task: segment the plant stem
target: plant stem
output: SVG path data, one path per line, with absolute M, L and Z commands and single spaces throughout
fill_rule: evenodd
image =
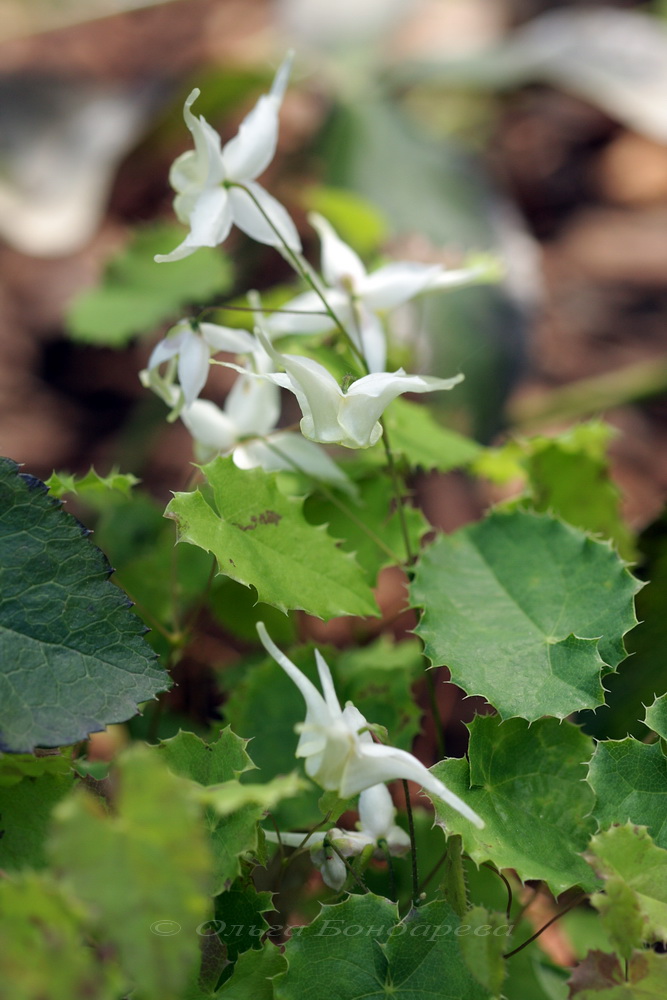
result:
M 579 895 L 561 911 L 554 916 L 528 939 L 508 953 L 504 954 L 503 958 L 507 959 L 513 956 L 522 950 L 539 937 L 546 929 L 585 899 L 587 894 L 584 893 Z
M 405 515 L 403 494 L 401 489 L 393 453 L 383 419 L 380 419 L 383 430 L 382 439 L 387 460 L 387 464 L 396 500 L 398 513 L 406 554 L 406 558 L 405 562 L 407 567 L 413 566 L 415 556 L 412 551 Z
M 513 902 L 513 895 L 511 886 L 507 878 L 492 864 L 484 861 L 483 866 L 490 870 L 502 880 L 506 888 L 508 896 L 508 900 L 506 908 L 506 916 L 508 921 L 511 919 L 511 909 Z
M 420 898 L 419 881 L 417 862 L 416 842 L 413 813 L 410 799 L 409 788 L 407 780 L 403 779 L 402 784 L 405 798 L 408 823 L 409 834 L 411 845 L 411 854 L 413 898 L 413 903 L 415 907 L 419 905 Z

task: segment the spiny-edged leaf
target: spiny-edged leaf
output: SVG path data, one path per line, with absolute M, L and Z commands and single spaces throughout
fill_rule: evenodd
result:
M 53 809 L 58 802 L 71 790 L 74 779 L 73 772 L 69 769 L 64 773 L 45 772 L 38 776 L 27 776 L 9 787 L 0 785 L 0 868 L 9 871 L 24 868 L 40 868 L 46 865 L 45 842 Z
M 115 467 L 105 476 L 100 476 L 92 466 L 86 475 L 80 476 L 54 471 L 45 484 L 53 496 L 60 498 L 67 494 L 75 494 L 85 498 L 103 496 L 113 491 L 119 492 L 126 497 L 130 496 L 132 488 L 141 481 L 129 473 L 120 473 Z
M 667 940 L 667 851 L 654 845 L 645 828 L 628 824 L 611 828 L 593 838 L 586 858 L 605 881 L 605 892 L 594 895 L 591 901 L 601 913 L 616 948 L 625 958 L 629 958 L 634 947 L 639 947 L 643 941 Z
M 602 670 L 615 669 L 625 654 L 623 635 L 636 624 L 633 597 L 640 587 L 611 547 L 552 517 L 519 511 L 512 513 L 494 513 L 481 522 L 466 527 L 452 535 L 439 537 L 422 555 L 411 590 L 412 604 L 424 610 L 416 631 L 425 642 L 425 652 L 434 665 L 448 665 L 454 682 L 471 695 L 481 695 L 493 704 L 504 718 L 515 716 L 533 720 L 547 714 L 562 718 L 574 711 L 603 704 Z
M 285 971 L 287 962 L 278 948 L 271 941 L 266 941 L 261 951 L 250 950 L 240 955 L 235 965 L 232 977 L 213 996 L 217 1000 L 274 1000 L 274 981 L 276 976 Z M 187 1000 L 200 1000 L 194 997 Z
M 110 723 L 124 721 L 136 713 L 139 705 L 170 685 L 167 676 L 156 663 L 154 654 L 142 636 L 145 627 L 129 609 L 127 597 L 108 580 L 110 569 L 104 555 L 87 538 L 79 522 L 62 510 L 60 503 L 49 496 L 40 480 L 18 474 L 18 465 L 8 460 L 0 461 L 0 746 L 5 750 L 30 751 L 36 746 L 55 746 L 75 743 Z
M 50 846 L 52 860 L 87 909 L 99 940 L 115 947 L 123 970 L 142 995 L 178 1000 L 191 968 L 198 963 L 199 938 L 195 930 L 208 915 L 211 862 L 192 784 L 170 772 L 157 751 L 137 746 L 118 759 L 117 788 L 113 814 L 98 799 L 84 790 L 63 800 L 54 812 L 55 821 Z
M 85 926 L 80 904 L 49 876 L 27 872 L 20 876 L 0 880 L 0 997 L 5 1000 L 115 1000 L 125 993 L 124 980 L 113 961 L 105 961 L 84 940 Z
M 217 249 L 200 248 L 197 254 L 167 265 L 155 263 L 154 254 L 166 252 L 182 241 L 183 231 L 179 226 L 159 222 L 137 230 L 131 244 L 110 261 L 99 287 L 82 292 L 70 303 L 66 317 L 67 330 L 74 340 L 117 348 L 123 347 L 136 335 L 153 331 L 157 325 L 181 312 L 186 304 L 205 304 L 213 297 L 229 290 L 232 280 L 232 271 L 228 259 Z
M 542 719 L 530 725 L 519 718 L 503 722 L 496 716 L 477 716 L 470 725 L 469 759 L 447 759 L 432 767 L 434 773 L 484 819 L 486 826 L 480 831 L 440 799 L 433 798 L 436 813 L 448 832 L 461 834 L 465 851 L 477 864 L 490 860 L 499 868 L 514 868 L 522 880 L 543 879 L 556 895 L 575 884 L 589 890 L 599 884 L 581 856 L 596 825 L 591 815 L 595 797 L 585 781 L 586 762 L 592 754 L 593 742 L 571 723 Z
M 486 985 L 491 980 L 499 985 L 503 974 L 499 940 L 480 939 L 480 951 L 485 954 L 479 965 L 470 959 L 472 947 L 463 950 L 457 931 L 461 922 L 445 902 L 437 901 L 410 911 L 402 921 L 398 920 L 395 903 L 371 893 L 352 896 L 337 906 L 325 906 L 313 923 L 286 942 L 285 955 L 289 964 L 287 972 L 275 981 L 275 1000 L 320 1000 L 325 996 L 330 1000 L 369 1000 L 389 996 L 402 1000 L 431 996 L 444 1000 L 486 1000 L 498 995 L 497 989 Z
M 254 767 L 245 750 L 247 743 L 226 727 L 214 743 L 206 743 L 194 734 L 182 731 L 174 738 L 161 742 L 158 751 L 172 772 L 208 788 L 229 783 L 233 789 L 240 786 L 236 778 Z M 244 852 L 255 849 L 257 842 L 257 825 L 263 810 L 251 801 L 242 801 L 237 797 L 226 812 L 214 808 L 210 798 L 202 791 L 200 798 L 204 807 L 204 825 L 210 839 L 214 870 L 213 893 L 219 893 L 229 886 L 240 872 L 239 858 Z
M 481 446 L 474 441 L 442 425 L 425 405 L 398 398 L 386 410 L 383 419 L 394 452 L 403 457 L 410 466 L 437 470 L 444 472 L 468 466 L 482 451 Z M 377 448 L 373 455 L 383 455 Z
M 15 785 L 26 777 L 36 778 L 43 775 L 64 776 L 72 770 L 72 761 L 59 753 L 49 752 L 39 756 L 28 754 L 0 754 L 0 788 Z
M 667 693 L 656 698 L 652 704 L 646 709 L 646 713 L 644 721 L 646 726 L 648 727 L 663 739 L 667 739 Z
M 262 949 L 262 939 L 271 927 L 263 915 L 274 909 L 271 892 L 258 892 L 253 884 L 243 884 L 237 880 L 229 890 L 215 897 L 214 921 L 210 924 L 225 945 L 228 959 L 234 963 L 240 954 L 250 949 Z
M 402 563 L 406 558 L 404 538 L 399 514 L 389 506 L 391 502 L 385 478 L 377 476 L 357 483 L 359 494 L 358 499 L 346 498 L 344 503 L 360 526 L 337 504 L 323 496 L 311 496 L 306 500 L 304 511 L 311 524 L 325 524 L 333 538 L 342 540 L 341 548 L 354 554 L 357 562 L 368 574 L 371 584 L 375 584 L 378 572 L 385 566 Z M 405 506 L 404 513 L 412 550 L 419 551 L 421 539 L 431 528 L 421 511 L 413 507 Z M 372 532 L 374 537 L 369 536 L 368 529 Z
M 524 503 L 538 511 L 550 510 L 572 525 L 612 540 L 623 558 L 632 559 L 636 556 L 632 534 L 620 515 L 620 493 L 610 477 L 606 450 L 614 431 L 600 420 L 579 425 L 556 438 L 535 437 L 524 442 L 524 463 L 529 479 L 529 494 Z
M 265 783 L 249 784 L 231 780 L 211 788 L 201 797 L 218 816 L 227 817 L 247 807 L 251 807 L 257 818 L 267 811 L 272 809 L 283 799 L 292 797 L 311 786 L 295 772 L 291 774 L 278 776 Z
M 200 490 L 190 493 L 177 493 L 164 513 L 177 521 L 180 540 L 200 547 L 216 555 L 221 573 L 257 590 L 259 600 L 284 610 L 301 609 L 325 619 L 340 615 L 374 615 L 378 613 L 374 597 L 363 572 L 351 556 L 340 549 L 324 528 L 309 525 L 303 516 L 302 501 L 285 497 L 276 487 L 275 476 L 260 469 L 239 470 L 231 458 L 218 458 L 202 468 L 211 487 L 213 508 Z
M 590 765 L 588 780 L 596 795 L 594 814 L 602 829 L 614 824 L 630 823 L 646 826 L 652 838 L 659 847 L 667 848 L 667 759 L 662 752 L 659 744 L 648 745 L 631 738 L 619 741 L 602 741 L 598 743 Z
M 328 220 L 342 239 L 362 255 L 376 252 L 388 236 L 388 223 L 383 213 L 367 199 L 348 189 L 316 185 L 306 187 L 301 196 L 302 205 L 310 211 L 318 212 Z
M 571 1000 L 663 1000 L 667 992 L 667 956 L 656 954 L 652 952 L 635 952 L 624 969 L 616 955 L 593 951 L 587 957 L 574 971 L 569 982 L 570 991 L 568 995 Z

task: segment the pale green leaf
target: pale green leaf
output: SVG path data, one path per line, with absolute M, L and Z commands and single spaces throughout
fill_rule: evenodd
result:
M 630 823 L 646 826 L 655 843 L 660 847 L 667 849 L 667 761 L 658 744 L 647 745 L 632 738 L 618 741 L 602 741 L 598 743 L 590 765 L 588 780 L 596 795 L 594 814 L 602 829 L 614 824 Z
M 52 498 L 41 481 L 19 474 L 17 465 L 6 459 L 0 465 L 0 748 L 28 752 L 36 746 L 55 746 L 73 743 L 111 723 L 123 721 L 136 714 L 139 705 L 169 686 L 169 680 L 142 636 L 145 627 L 129 609 L 127 597 L 108 580 L 110 569 L 104 556 L 86 537 L 85 529 Z
M 481 446 L 471 439 L 443 426 L 426 405 L 398 398 L 386 410 L 383 420 L 390 438 L 392 450 L 411 466 L 445 472 L 470 465 L 482 451 Z M 379 454 L 379 449 L 374 453 Z
M 453 681 L 471 695 L 481 695 L 494 705 L 503 718 L 514 716 L 534 720 L 546 714 L 562 718 L 577 710 L 603 704 L 602 671 L 615 668 L 625 655 L 623 635 L 636 624 L 632 597 L 640 587 L 611 547 L 552 517 L 519 511 L 512 513 L 496 513 L 449 536 L 441 536 L 422 554 L 411 590 L 412 604 L 424 610 L 416 632 L 424 641 L 426 654 L 434 665 L 448 665 Z
M 530 725 L 520 718 L 503 722 L 496 716 L 477 716 L 470 725 L 469 760 L 452 758 L 439 763 L 431 769 L 443 782 L 481 816 L 486 825 L 481 831 L 440 800 L 433 798 L 436 813 L 448 832 L 462 835 L 464 849 L 477 864 L 490 860 L 497 868 L 513 868 L 522 880 L 543 879 L 556 895 L 576 884 L 590 891 L 599 884 L 581 856 L 596 825 L 592 815 L 594 796 L 586 781 L 586 762 L 591 756 L 593 744 L 575 725 L 553 719 L 542 719 Z
M 67 328 L 72 338 L 79 341 L 116 348 L 124 347 L 135 335 L 152 332 L 160 323 L 178 315 L 187 304 L 203 305 L 213 297 L 229 290 L 232 280 L 231 268 L 227 258 L 217 249 L 202 248 L 194 255 L 165 265 L 156 263 L 153 258 L 156 253 L 166 253 L 182 241 L 183 231 L 179 226 L 161 222 L 137 230 L 130 245 L 110 261 L 99 286 L 81 293 L 70 303 L 66 317 Z
M 209 916 L 210 859 L 193 784 L 169 772 L 157 751 L 137 746 L 119 758 L 115 778 L 117 790 L 111 813 L 100 800 L 84 790 L 62 801 L 54 813 L 55 820 L 50 847 L 53 861 L 84 906 L 100 940 L 116 948 L 123 971 L 135 984 L 139 994 L 166 1000 L 179 1000 L 191 970 L 198 963 L 200 939 L 195 929 Z
M 306 188 L 301 195 L 301 202 L 307 210 L 318 212 L 328 220 L 342 239 L 362 255 L 376 252 L 388 235 L 387 220 L 381 211 L 368 200 L 348 189 L 314 185 Z
M 198 546 L 216 555 L 221 573 L 257 590 L 258 599 L 283 610 L 300 609 L 325 619 L 340 615 L 373 615 L 378 613 L 374 597 L 363 572 L 350 554 L 343 552 L 323 527 L 310 526 L 303 516 L 302 501 L 285 497 L 277 488 L 274 475 L 260 469 L 239 470 L 231 458 L 218 458 L 202 468 L 212 490 L 210 499 L 199 490 L 191 493 L 177 493 L 166 509 L 166 515 L 177 522 L 180 541 Z
M 45 484 L 53 496 L 60 498 L 67 494 L 76 494 L 85 499 L 92 497 L 99 497 L 115 491 L 126 497 L 130 496 L 132 488 L 141 481 L 129 473 L 120 473 L 115 467 L 105 476 L 100 476 L 92 466 L 85 475 L 80 476 L 54 471 Z

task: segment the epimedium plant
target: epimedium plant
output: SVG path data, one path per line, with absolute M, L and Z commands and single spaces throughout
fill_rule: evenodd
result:
M 322 243 L 321 275 L 307 262 L 289 214 L 257 181 L 274 155 L 290 60 L 226 146 L 188 98 L 183 112 L 195 146 L 172 167 L 176 214 L 190 231 L 176 249 L 157 258 L 162 269 L 224 241 L 233 225 L 283 254 L 305 288 L 277 309 L 249 294 L 250 330 L 198 318 L 181 320 L 156 346 L 141 377 L 191 433 L 198 463 L 190 490 L 176 493 L 163 515 L 127 475 L 54 476 L 41 484 L 8 458 L 0 466 L 0 640 L 0 869 L 0 997 L 274 1000 L 430 995 L 455 1000 L 663 997 L 667 986 L 667 837 L 663 802 L 667 789 L 667 695 L 660 689 L 646 712 L 647 739 L 593 740 L 579 720 L 605 706 L 606 685 L 626 656 L 624 638 L 637 624 L 634 602 L 642 586 L 628 569 L 632 547 L 605 464 L 606 429 L 596 422 L 556 439 L 537 438 L 487 450 L 441 426 L 426 408 L 400 395 L 454 391 L 461 379 L 386 370 L 393 351 L 387 311 L 410 300 L 488 278 L 488 266 L 471 260 L 458 270 L 400 261 L 370 269 L 321 214 L 310 217 Z M 234 638 L 239 661 L 223 673 L 225 723 L 164 734 L 164 696 L 205 610 Z M 406 483 L 416 467 L 524 480 L 522 495 L 451 535 L 435 532 L 409 500 Z M 371 637 L 363 620 L 380 617 L 376 585 L 380 571 L 391 566 L 403 571 L 417 638 Z M 466 756 L 447 756 L 434 676 L 486 702 L 470 724 Z M 360 642 L 341 651 L 297 642 L 303 612 L 316 618 L 357 617 Z M 88 735 L 133 717 L 134 739 L 109 766 L 89 759 Z M 563 970 L 540 947 L 539 932 L 558 916 L 571 921 L 577 967 Z M 439 759 L 421 760 L 412 752 L 422 715 L 413 691 L 425 679 Z M 223 409 L 200 396 L 212 364 L 224 364 L 238 374 Z M 67 494 L 93 515 L 103 555 L 60 501 Z M 281 424 L 281 388 L 296 397 L 299 425 Z

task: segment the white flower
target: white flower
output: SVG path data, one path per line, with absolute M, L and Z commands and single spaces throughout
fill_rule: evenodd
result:
M 385 841 L 387 851 L 394 856 L 402 855 L 410 849 L 410 839 L 407 833 L 394 823 L 396 811 L 388 790 L 384 784 L 378 784 L 362 791 L 359 800 L 359 813 L 360 819 L 358 831 L 345 831 L 335 827 L 325 832 L 317 831 L 307 835 L 300 833 L 278 833 L 268 830 L 264 831 L 266 839 L 273 843 L 280 843 L 292 847 L 306 847 L 310 850 L 312 862 L 321 872 L 325 884 L 338 891 L 344 885 L 348 872 L 339 854 L 348 857 L 358 856 L 369 847 L 373 847 L 373 855 L 378 858 L 384 858 L 384 847 L 379 845 L 379 841 Z M 331 849 L 328 844 L 333 844 L 339 853 Z
M 196 400 L 207 379 L 211 354 L 222 351 L 238 354 L 251 352 L 260 347 L 254 337 L 244 330 L 224 327 L 210 323 L 193 324 L 188 320 L 180 320 L 155 347 L 150 356 L 147 369 L 139 375 L 143 384 L 155 388 L 153 374 L 162 363 L 177 358 L 177 371 L 185 402 L 188 407 Z
M 328 666 L 319 652 L 315 652 L 322 693 L 272 642 L 263 623 L 257 623 L 257 631 L 264 647 L 298 687 L 306 703 L 306 721 L 297 728 L 301 732 L 295 756 L 305 758 L 305 773 L 326 790 L 336 791 L 339 797 L 345 799 L 378 784 L 397 779 L 414 780 L 431 794 L 440 798 L 478 827 L 485 825 L 479 816 L 411 754 L 405 751 L 373 742 L 366 719 L 350 701 L 341 710 Z
M 268 373 L 264 377 L 294 393 L 297 398 L 303 415 L 300 425 L 304 437 L 322 444 L 337 444 L 356 449 L 371 447 L 382 436 L 382 427 L 378 420 L 389 403 L 402 393 L 422 393 L 451 389 L 464 379 L 462 373 L 449 379 L 407 374 L 402 368 L 393 373 L 378 372 L 367 375 L 353 382 L 345 393 L 328 370 L 312 359 L 277 352 L 260 331 L 259 336 L 267 351 L 287 373 Z
M 174 209 L 179 220 L 191 228 L 183 242 L 168 254 L 154 257 L 157 262 L 174 261 L 186 257 L 201 247 L 215 247 L 225 240 L 234 224 L 259 242 L 273 246 L 287 245 L 291 250 L 300 250 L 301 244 L 294 224 L 283 206 L 257 184 L 255 178 L 264 172 L 275 154 L 278 132 L 278 118 L 293 58 L 289 55 L 278 70 L 269 94 L 263 95 L 241 124 L 237 135 L 222 147 L 220 136 L 202 116 L 196 117 L 190 109 L 201 91 L 194 89 L 185 102 L 184 111 L 185 122 L 193 137 L 195 149 L 178 156 L 170 171 L 170 182 L 175 191 Z
M 313 212 L 308 218 L 320 236 L 322 245 L 321 268 L 327 288 L 322 289 L 323 296 L 365 360 L 370 372 L 382 372 L 386 365 L 386 337 L 378 312 L 394 308 L 425 292 L 469 283 L 479 276 L 476 268 L 447 271 L 438 265 L 428 265 L 415 262 L 392 262 L 369 274 L 355 251 L 341 240 L 327 220 Z M 285 313 L 276 313 L 266 322 L 273 335 L 292 333 L 323 333 L 334 329 L 336 325 L 331 316 L 324 312 L 321 297 L 314 291 L 309 291 L 284 304 Z

